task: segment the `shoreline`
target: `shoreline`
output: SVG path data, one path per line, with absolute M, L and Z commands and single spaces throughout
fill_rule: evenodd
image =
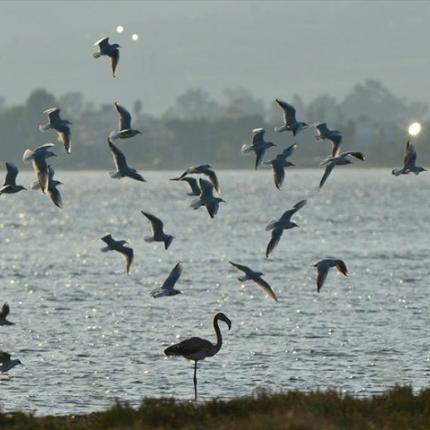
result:
M 279 429 L 319 429 L 323 430 L 352 429 L 428 429 L 430 424 L 430 387 L 415 394 L 411 386 L 397 386 L 380 394 L 367 397 L 355 397 L 351 395 L 329 390 L 308 392 L 294 391 L 275 393 L 259 390 L 251 396 L 238 397 L 228 400 L 215 399 L 202 402 L 179 400 L 172 398 L 144 398 L 139 408 L 132 408 L 126 403 L 119 400 L 108 410 L 79 415 L 39 416 L 20 412 L 0 413 L 0 429 L 5 430 L 43 429 L 56 430 L 97 430 L 112 429 L 123 430 L 202 429 L 236 430 Z

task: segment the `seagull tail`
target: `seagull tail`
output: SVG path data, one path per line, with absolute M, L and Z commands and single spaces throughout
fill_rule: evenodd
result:
M 107 252 L 111 250 L 108 245 L 107 247 L 106 245 L 106 247 L 101 248 L 102 253 L 103 252 Z
M 145 238 L 144 236 L 144 241 L 147 242 L 154 242 L 154 237 L 152 236 L 146 236 Z
M 398 176 L 401 174 L 401 170 L 397 169 L 393 169 L 392 172 L 393 175 Z
M 97 52 L 93 53 L 93 55 L 94 58 L 98 58 L 102 55 L 101 54 L 100 52 Z
M 51 128 L 50 123 L 45 123 L 47 124 L 40 124 L 39 126 L 39 130 L 43 132 L 44 131 L 46 131 L 50 129 Z
M 164 241 L 165 250 L 167 250 L 172 242 L 174 238 L 175 237 L 171 235 L 167 235 L 164 240 Z
M 194 209 L 197 209 L 204 205 L 203 204 L 200 199 L 197 199 L 193 201 L 190 206 L 191 207 Z
M 123 175 L 119 172 L 109 172 L 110 177 L 115 179 L 119 179 L 123 177 Z
M 282 125 L 284 126 L 276 127 L 275 126 L 274 131 L 277 132 L 282 132 L 287 130 L 287 126 L 286 125 Z

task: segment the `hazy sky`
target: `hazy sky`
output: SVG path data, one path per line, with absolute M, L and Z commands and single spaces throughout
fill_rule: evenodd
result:
M 341 1 L 260 2 L 254 1 L 174 1 L 170 2 L 98 1 L 33 1 L 0 2 L 0 45 L 1 77 L 0 95 L 5 97 L 8 104 L 22 102 L 35 87 L 42 87 L 58 95 L 74 90 L 82 91 L 90 101 L 107 102 L 117 99 L 128 105 L 138 98 L 143 101 L 145 112 L 158 114 L 170 106 L 176 96 L 189 88 L 201 87 L 219 97 L 225 87 L 244 86 L 266 101 L 279 97 L 288 99 L 294 93 L 300 93 L 306 100 L 325 92 L 341 99 L 354 84 L 367 78 L 379 79 L 395 94 L 430 103 L 430 1 L 405 2 Z M 118 77 L 113 79 L 106 59 L 92 59 L 93 43 L 105 34 L 122 45 Z M 125 27 L 124 33 L 118 35 L 114 30 L 119 23 Z M 138 42 L 130 41 L 133 31 L 141 35 Z

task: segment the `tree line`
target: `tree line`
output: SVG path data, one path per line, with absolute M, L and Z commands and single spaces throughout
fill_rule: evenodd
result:
M 123 148 L 135 167 L 145 169 L 181 169 L 193 164 L 210 163 L 216 168 L 253 168 L 252 159 L 240 153 L 242 144 L 250 142 L 253 128 L 263 127 L 267 130 L 266 139 L 279 145 L 266 155 L 274 156 L 277 150 L 295 142 L 299 144 L 299 150 L 292 156 L 292 161 L 299 166 L 306 167 L 317 166 L 321 159 L 329 154 L 329 143 L 315 141 L 312 130 L 305 130 L 295 138 L 289 133 L 274 133 L 274 126 L 282 124 L 282 113 L 274 102 L 268 106 L 246 89 L 239 87 L 225 90 L 221 102 L 202 89 L 190 89 L 178 96 L 171 107 L 158 117 L 146 112 L 144 102 L 138 99 L 130 106 L 125 106 L 132 112 L 134 128 L 142 130 L 143 134 L 125 142 Z M 417 120 L 423 123 L 423 132 L 415 139 L 421 165 L 430 165 L 430 145 L 419 145 L 428 141 L 428 106 L 422 103 L 405 100 L 394 95 L 378 81 L 368 80 L 354 86 L 341 102 L 329 95 L 322 95 L 307 103 L 297 94 L 289 98 L 279 94 L 275 94 L 296 106 L 298 119 L 308 123 L 327 122 L 329 127 L 343 131 L 344 149 L 362 150 L 367 157 L 366 166 L 396 166 L 401 164 L 407 135 L 407 127 L 410 122 Z M 97 104 L 87 101 L 81 92 L 71 92 L 58 97 L 43 89 L 35 89 L 23 105 L 10 106 L 0 97 L 0 160 L 20 163 L 20 158 L 26 148 L 32 148 L 49 141 L 56 142 L 55 132 L 41 133 L 37 125 L 47 121 L 43 111 L 56 105 L 62 109 L 62 117 L 72 122 L 72 152 L 69 156 L 63 155 L 63 149 L 56 151 L 60 157 L 56 165 L 66 168 L 87 169 L 112 169 L 112 162 L 105 139 L 117 125 L 117 113 L 113 104 Z

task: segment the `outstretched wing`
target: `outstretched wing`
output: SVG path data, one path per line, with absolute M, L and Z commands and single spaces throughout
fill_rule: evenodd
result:
M 206 169 L 204 173 L 208 176 L 211 182 L 218 193 L 220 192 L 219 182 L 216 174 L 215 171 L 209 168 L 207 169 Z
M 256 278 L 258 279 L 254 279 L 254 280 L 258 287 L 260 287 L 268 296 L 272 298 L 276 301 L 278 301 L 278 299 L 276 295 L 269 284 L 264 280 L 260 277 Z
M 130 272 L 131 266 L 133 262 L 134 256 L 134 254 L 133 249 L 125 246 L 120 247 L 122 248 L 118 248 L 118 251 L 126 257 L 126 273 L 129 274 Z
M 117 76 L 116 75 L 116 71 L 119 60 L 119 50 L 117 49 L 115 53 L 114 53 L 109 57 L 111 57 L 111 61 L 113 77 Z
M 10 313 L 10 309 L 8 303 L 4 303 L 1 309 L 0 314 L 0 320 L 5 320 L 9 313 Z
M 277 157 L 284 159 L 284 160 L 291 156 L 295 149 L 296 149 L 297 145 L 298 144 L 292 144 L 287 148 L 280 154 Z
M 283 183 L 285 175 L 285 170 L 283 166 L 277 163 L 272 165 L 273 168 L 274 182 L 277 189 L 280 189 Z
M 404 168 L 410 168 L 415 166 L 417 155 L 414 145 L 408 139 L 406 146 L 404 161 Z
M 160 219 L 153 215 L 147 212 L 141 211 L 142 214 L 150 221 L 153 234 L 162 233 L 163 231 L 163 223 Z
M 119 114 L 119 128 L 120 132 L 122 130 L 131 129 L 131 116 L 128 110 L 126 109 L 121 105 L 117 102 L 115 102 L 115 105 L 117 110 Z
M 265 130 L 264 128 L 257 128 L 252 130 L 253 135 L 252 138 L 252 144 L 255 145 L 259 146 L 258 145 L 264 142 L 264 138 Z
M 119 170 L 120 171 L 128 168 L 127 162 L 125 157 L 123 153 L 113 144 L 109 138 L 108 137 L 108 142 L 110 149 L 112 153 L 114 163 L 118 171 Z
M 282 229 L 274 228 L 272 231 L 271 240 L 270 240 L 266 249 L 266 258 L 270 257 L 269 256 L 278 244 L 282 235 L 283 231 Z
M 327 265 L 320 265 L 322 266 L 318 266 L 317 287 L 317 291 L 319 292 L 323 285 L 326 279 L 328 274 L 329 268 Z
M 335 166 L 335 163 L 333 162 L 329 162 L 326 167 L 325 170 L 324 174 L 320 182 L 319 187 L 321 189 L 329 176 L 331 172 Z
M 301 200 L 294 205 L 293 208 L 284 212 L 280 219 L 280 222 L 283 223 L 288 222 L 295 213 L 300 209 L 305 206 L 306 202 L 306 200 Z
M 235 263 L 231 261 L 229 261 L 229 263 L 239 270 L 245 274 L 249 274 L 251 271 L 249 267 Z
M 71 137 L 70 129 L 71 128 L 67 127 L 62 131 L 57 132 L 58 136 L 58 138 L 62 144 L 63 144 L 67 153 L 70 153 L 71 151 L 71 144 L 70 135 Z
M 16 185 L 16 178 L 18 174 L 18 170 L 16 166 L 13 163 L 7 162 L 6 163 L 7 172 L 5 180 L 4 185 Z
M 284 121 L 287 125 L 293 123 L 295 123 L 296 119 L 295 118 L 296 111 L 294 107 L 286 102 L 279 99 L 275 99 L 278 104 L 282 109 L 283 111 Z
M 191 177 L 185 177 L 181 180 L 184 181 L 188 183 L 194 195 L 199 195 L 201 194 L 201 190 L 196 179 Z
M 180 263 L 177 263 L 174 268 L 173 268 L 161 287 L 161 289 L 168 290 L 169 290 L 173 289 L 176 283 L 181 275 L 182 271 L 182 267 Z
M 103 241 L 110 247 L 113 248 L 116 242 L 111 235 L 112 234 L 108 234 L 100 238 Z
M 105 48 L 109 46 L 109 37 L 104 37 L 93 44 L 95 45 L 93 46 L 98 46 L 102 49 L 103 48 Z

